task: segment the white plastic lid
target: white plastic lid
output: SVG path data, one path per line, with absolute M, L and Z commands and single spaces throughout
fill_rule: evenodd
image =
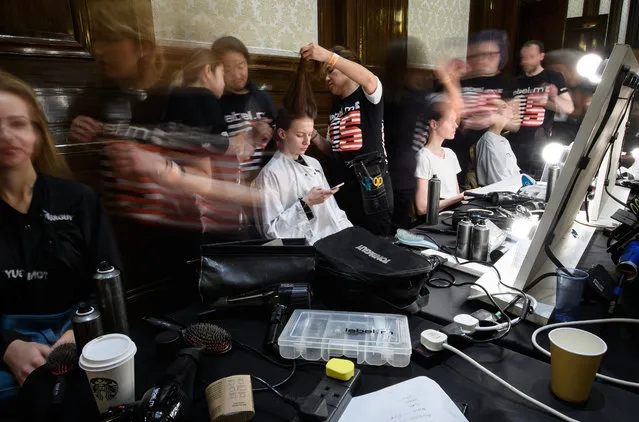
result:
M 83 347 L 82 354 L 79 360 L 79 365 L 83 370 L 93 372 L 104 371 L 112 369 L 122 364 L 134 356 L 137 350 L 135 343 L 127 336 L 123 334 L 114 333 L 101 336 L 92 340 Z

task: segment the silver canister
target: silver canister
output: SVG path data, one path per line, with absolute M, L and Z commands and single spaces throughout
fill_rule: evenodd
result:
M 438 175 L 434 175 L 428 182 L 427 206 L 426 223 L 428 225 L 437 225 L 439 221 L 439 205 L 441 189 L 441 180 L 436 176 Z
M 485 220 L 482 220 L 472 228 L 471 238 L 470 259 L 474 261 L 480 261 L 485 262 L 488 260 L 489 238 L 490 230 L 487 226 Z
M 104 334 L 100 312 L 92 306 L 86 303 L 81 302 L 72 319 L 72 324 L 74 336 L 78 351 L 78 355 L 81 355 L 83 347 L 90 341 Z
M 93 277 L 96 283 L 100 299 L 100 306 L 103 317 L 104 327 L 107 333 L 121 333 L 127 335 L 129 334 L 129 330 L 125 299 L 120 271 L 105 261 L 102 261 Z
M 458 223 L 457 228 L 456 255 L 458 258 L 467 259 L 469 258 L 469 253 L 471 241 L 471 233 L 474 226 L 472 222 L 468 218 L 464 218 Z

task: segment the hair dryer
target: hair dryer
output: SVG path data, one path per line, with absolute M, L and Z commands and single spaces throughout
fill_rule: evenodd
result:
M 101 421 L 164 422 L 186 422 L 192 420 L 193 394 L 193 388 L 201 353 L 200 349 L 188 348 L 180 351 L 163 376 L 156 384 L 145 393 L 140 401 L 132 404 L 119 406 L 109 409 Z
M 233 296 L 222 297 L 213 304 L 210 309 L 198 315 L 203 318 L 221 311 L 234 310 L 240 310 L 249 307 L 264 307 L 270 309 L 269 326 L 265 340 L 265 346 L 272 347 L 276 345 L 279 336 L 287 319 L 289 311 L 296 309 L 311 309 L 312 292 L 308 283 L 281 283 L 273 287 L 263 290 L 254 291 L 244 294 Z

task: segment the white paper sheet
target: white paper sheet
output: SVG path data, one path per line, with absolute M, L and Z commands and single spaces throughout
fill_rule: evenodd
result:
M 509 192 L 517 192 L 522 185 L 521 175 L 516 175 L 493 184 L 480 188 L 473 190 L 473 193 L 480 194 L 488 194 L 494 192 L 500 192 L 504 191 Z
M 467 421 L 455 404 L 437 383 L 426 377 L 420 376 L 369 394 L 353 398 L 338 422 L 341 422 L 451 422 L 463 422 Z

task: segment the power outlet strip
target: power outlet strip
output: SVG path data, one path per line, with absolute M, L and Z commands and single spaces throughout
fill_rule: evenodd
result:
M 302 402 L 300 415 L 292 420 L 295 422 L 320 421 L 337 422 L 352 399 L 352 391 L 354 387 L 358 382 L 361 374 L 360 370 L 356 368 L 354 371 L 354 376 L 348 381 L 341 381 L 328 377 L 324 377 L 309 396 Z

